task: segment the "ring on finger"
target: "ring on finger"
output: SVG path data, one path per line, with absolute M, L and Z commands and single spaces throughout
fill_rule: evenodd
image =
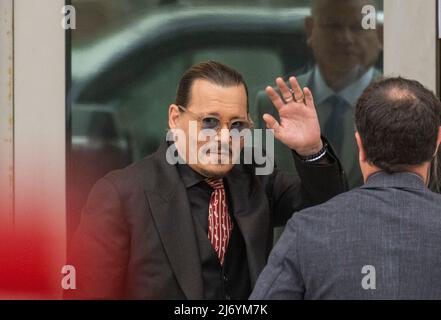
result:
M 295 101 L 298 102 L 304 102 L 304 100 L 305 96 L 303 94 L 301 98 L 298 98 L 294 97 Z
M 293 95 L 294 99 L 294 101 L 298 103 L 300 102 L 304 102 L 304 98 L 305 98 L 304 94 L 302 92 L 302 96 L 301 98 L 297 98 L 295 95 L 295 93 L 293 89 L 291 87 L 289 90 L 292 95 Z
M 288 103 L 294 100 L 294 97 L 292 96 L 286 98 L 285 96 L 284 99 L 287 104 Z

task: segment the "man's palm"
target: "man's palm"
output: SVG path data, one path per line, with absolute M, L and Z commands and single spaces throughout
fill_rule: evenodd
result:
M 279 113 L 280 124 L 270 114 L 265 114 L 264 117 L 267 127 L 274 130 L 275 137 L 290 148 L 303 155 L 309 155 L 314 153 L 321 149 L 322 145 L 320 127 L 311 92 L 306 88 L 302 90 L 293 76 L 290 81 L 292 88 L 291 92 L 283 79 L 279 78 L 276 81 L 282 95 L 282 97 L 271 87 L 267 87 L 266 92 Z

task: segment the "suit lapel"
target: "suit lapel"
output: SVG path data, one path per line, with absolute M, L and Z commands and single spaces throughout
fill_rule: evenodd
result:
M 188 299 L 194 300 L 203 299 L 203 285 L 201 264 L 195 229 L 185 188 L 175 166 L 166 163 L 166 154 L 167 144 L 163 144 L 153 157 L 152 166 L 148 171 L 149 177 L 145 184 L 145 194 L 149 204 L 155 224 L 174 273 L 180 286 Z M 247 172 L 243 166 L 236 165 L 225 179 L 227 184 L 234 217 L 245 241 L 251 283 L 253 287 L 266 262 L 267 256 L 271 248 L 272 232 L 270 217 L 270 209 L 262 183 L 255 177 L 254 173 Z
M 227 175 L 226 179 L 230 197 L 231 205 L 234 217 L 245 241 L 250 278 L 252 287 L 253 287 L 259 275 L 266 263 L 266 258 L 271 240 L 271 236 L 268 231 L 270 229 L 269 208 L 265 195 L 265 191 L 259 180 L 255 178 L 254 174 L 246 173 L 241 166 L 237 166 Z
M 166 155 L 167 144 L 163 144 L 154 156 L 153 167 L 149 172 L 150 176 L 145 185 L 145 194 L 148 200 L 154 221 L 174 273 L 178 282 L 187 298 L 191 300 L 203 299 L 203 284 L 201 266 L 195 230 L 186 191 L 175 166 L 167 164 Z

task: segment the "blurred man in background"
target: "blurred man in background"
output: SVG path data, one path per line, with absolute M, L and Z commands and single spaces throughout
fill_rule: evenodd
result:
M 315 65 L 308 71 L 297 78 L 300 85 L 309 87 L 313 93 L 322 132 L 330 141 L 341 161 L 348 178 L 349 187 L 353 188 L 361 185 L 363 181 L 357 159 L 358 155 L 356 143 L 354 136 L 354 108 L 358 98 L 369 84 L 380 77 L 381 73 L 375 66 L 382 49 L 382 27 L 378 22 L 375 30 L 365 30 L 362 26 L 362 8 L 366 5 L 376 5 L 372 0 L 313 0 L 311 4 L 311 16 L 305 19 L 305 27 L 308 45 L 311 49 L 315 60 Z M 280 143 L 276 143 L 276 159 L 281 169 L 290 171 L 294 170 L 290 160 L 289 150 Z M 269 113 L 276 117 L 271 102 L 263 91 L 258 94 L 256 109 L 259 115 Z

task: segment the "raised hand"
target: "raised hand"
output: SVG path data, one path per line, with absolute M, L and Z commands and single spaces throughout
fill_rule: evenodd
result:
M 268 128 L 274 130 L 274 134 L 276 138 L 302 156 L 308 156 L 317 153 L 322 149 L 323 145 L 321 138 L 320 127 L 311 91 L 307 88 L 301 89 L 295 77 L 291 77 L 289 81 L 292 89 L 289 88 L 283 79 L 279 77 L 275 80 L 280 91 L 281 95 L 272 87 L 267 87 L 266 92 L 275 107 L 278 111 L 280 119 L 280 124 L 275 118 L 268 114 L 264 114 L 263 118 Z

